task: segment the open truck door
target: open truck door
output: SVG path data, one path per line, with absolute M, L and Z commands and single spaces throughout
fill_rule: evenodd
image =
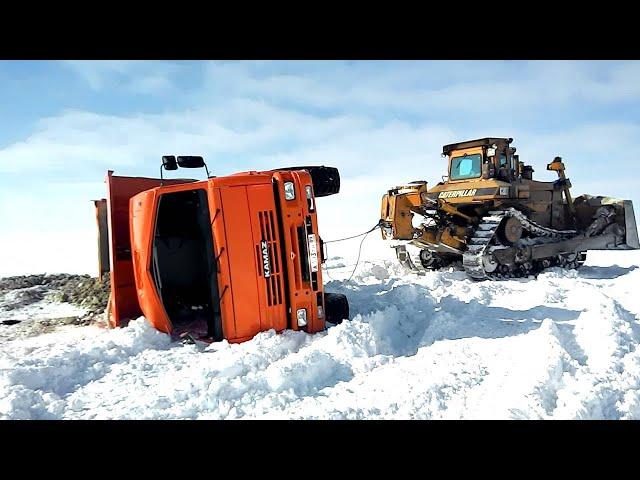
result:
M 99 264 L 100 278 L 109 271 L 110 277 L 111 289 L 108 308 L 108 321 L 111 327 L 120 326 L 124 320 L 136 318 L 142 314 L 136 290 L 131 251 L 129 206 L 131 197 L 141 192 L 162 185 L 169 185 L 192 182 L 192 179 L 155 179 L 151 178 L 114 176 L 110 169 L 105 180 L 107 187 L 107 199 L 94 201 L 98 226 L 98 236 Z

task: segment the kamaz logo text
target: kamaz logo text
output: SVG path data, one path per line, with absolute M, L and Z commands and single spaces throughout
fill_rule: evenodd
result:
M 476 194 L 477 189 L 468 189 L 466 190 L 460 190 L 444 191 L 439 193 L 438 198 L 453 198 L 473 196 Z
M 262 258 L 263 264 L 264 277 L 269 279 L 270 275 L 270 260 L 267 242 L 265 241 L 261 241 Z

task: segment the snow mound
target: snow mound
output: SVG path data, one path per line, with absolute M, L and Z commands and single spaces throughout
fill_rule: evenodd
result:
M 264 332 L 243 344 L 216 343 L 201 351 L 196 346 L 172 343 L 168 336 L 153 329 L 142 317 L 123 329 L 106 330 L 95 327 L 75 327 L 54 333 L 0 343 L 0 417 L 14 419 L 84 418 L 89 419 L 118 418 L 154 419 L 161 418 L 520 418 L 579 418 L 640 419 L 640 321 L 640 301 L 634 287 L 640 284 L 637 254 L 631 266 L 606 266 L 612 257 L 602 256 L 602 266 L 592 260 L 580 271 L 553 269 L 534 279 L 474 282 L 456 267 L 420 276 L 408 275 L 391 260 L 363 262 L 348 282 L 354 264 L 338 257 L 331 267 L 327 290 L 348 294 L 353 319 L 314 336 L 299 332 Z

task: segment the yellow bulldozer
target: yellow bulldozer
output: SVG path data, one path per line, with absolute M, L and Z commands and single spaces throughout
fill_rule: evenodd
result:
M 443 267 L 460 260 L 465 271 L 474 279 L 522 277 L 535 274 L 551 266 L 577 268 L 585 262 L 587 250 L 619 250 L 640 248 L 632 201 L 601 196 L 581 195 L 572 199 L 570 181 L 565 174 L 565 166 L 561 158 L 557 156 L 546 168 L 557 173 L 557 180 L 546 182 L 532 179 L 533 168 L 520 161 L 510 138 L 484 138 L 443 146 L 442 155 L 448 158 L 449 171 L 446 179 L 429 189 L 426 181 L 416 181 L 390 189 L 382 198 L 381 227 L 383 239 L 390 240 L 400 263 L 412 271 L 422 272 Z

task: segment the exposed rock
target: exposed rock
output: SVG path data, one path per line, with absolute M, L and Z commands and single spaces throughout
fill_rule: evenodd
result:
M 1 309 L 6 311 L 11 310 L 32 304 L 43 299 L 46 292 L 46 287 L 37 285 L 35 286 L 7 292 L 4 296 Z
M 10 326 L 13 325 L 17 324 L 21 322 L 21 320 L 4 320 L 0 322 L 1 324 Z
M 56 321 L 62 324 L 66 325 L 75 324 L 79 319 L 79 317 L 72 316 L 70 317 L 65 317 L 57 319 L 54 319 L 54 323 Z
M 0 279 L 0 293 L 1 305 L 0 310 L 13 310 L 45 299 L 60 302 L 67 302 L 85 309 L 86 313 L 81 317 L 69 317 L 43 320 L 38 320 L 34 326 L 37 330 L 52 328 L 62 325 L 87 325 L 101 321 L 108 302 L 110 287 L 109 275 L 102 282 L 88 275 L 56 274 L 51 275 L 41 274 L 23 276 L 9 277 Z

